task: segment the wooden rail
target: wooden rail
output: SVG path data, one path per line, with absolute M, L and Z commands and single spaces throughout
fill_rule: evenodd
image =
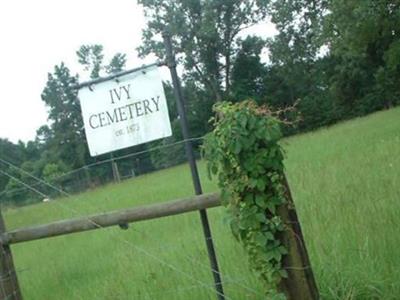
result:
M 10 244 L 34 240 L 102 228 L 111 226 L 124 224 L 168 216 L 220 206 L 220 194 L 206 194 L 164 203 L 156 204 L 128 209 L 55 222 L 47 224 L 18 229 L 11 231 L 4 231 L 0 217 L 0 270 L 6 280 L 0 282 L 6 292 L 16 291 L 15 297 L 9 299 L 16 300 L 22 299 L 18 288 L 18 283 L 13 266 L 10 248 Z M 286 296 L 288 300 L 319 300 L 319 295 L 311 267 L 303 237 L 288 184 L 285 178 L 286 196 L 289 204 L 281 207 L 278 212 L 289 229 L 283 232 L 281 238 L 289 253 L 283 258 L 283 267 L 288 271 L 288 277 L 281 281 L 279 288 Z M 8 298 L 0 294 L 0 300 Z
M 206 194 L 184 199 L 177 200 L 169 202 L 127 209 L 72 219 L 59 221 L 43 225 L 28 227 L 0 233 L 0 244 L 5 245 L 12 244 L 34 240 L 62 235 L 102 228 L 111 226 L 124 224 L 157 218 L 179 214 L 187 212 L 219 206 L 220 202 L 219 194 Z

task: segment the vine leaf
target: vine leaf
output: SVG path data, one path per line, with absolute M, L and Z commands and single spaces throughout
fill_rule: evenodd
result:
M 277 213 L 277 208 L 286 204 L 285 189 L 282 183 L 283 175 L 283 151 L 278 143 L 282 135 L 280 129 L 280 122 L 267 107 L 259 107 L 252 99 L 238 103 L 220 102 L 213 107 L 217 117 L 212 119 L 215 129 L 205 137 L 203 148 L 203 154 L 207 161 L 207 167 L 210 175 L 216 175 L 221 192 L 222 204 L 228 208 L 230 228 L 234 236 L 243 246 L 247 253 L 251 267 L 264 284 L 268 299 L 285 299 L 285 296 L 277 291 L 277 287 L 281 279 L 287 277 L 287 272 L 282 267 L 282 257 L 288 253 L 280 238 L 285 227 L 280 217 Z

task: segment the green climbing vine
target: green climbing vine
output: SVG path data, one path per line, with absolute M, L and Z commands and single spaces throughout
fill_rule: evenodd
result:
M 276 210 L 285 203 L 285 188 L 283 184 L 283 151 L 278 142 L 282 136 L 280 128 L 280 121 L 267 107 L 259 106 L 251 100 L 234 104 L 226 102 L 217 103 L 214 108 L 216 115 L 212 120 L 215 129 L 206 136 L 203 151 L 207 164 L 210 176 L 217 176 L 222 198 L 223 205 L 228 208 L 230 226 L 234 235 L 244 247 L 248 254 L 250 265 L 265 286 L 266 292 L 271 298 L 278 299 L 284 298 L 284 295 L 277 292 L 277 287 L 281 279 L 288 275 L 282 267 L 282 257 L 288 253 L 279 238 L 285 227 Z

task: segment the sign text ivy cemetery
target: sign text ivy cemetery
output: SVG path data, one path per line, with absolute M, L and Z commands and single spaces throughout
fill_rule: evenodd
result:
M 83 118 L 87 140 L 91 156 L 95 156 L 120 149 L 144 143 L 172 135 L 166 100 L 161 79 L 156 66 L 124 75 L 115 79 L 80 88 L 78 96 L 80 100 Z

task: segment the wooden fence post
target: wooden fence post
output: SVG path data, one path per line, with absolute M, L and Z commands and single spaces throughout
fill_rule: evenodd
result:
M 288 250 L 288 254 L 283 258 L 283 268 L 288 272 L 288 278 L 282 280 L 279 288 L 286 296 L 290 300 L 314 300 L 319 299 L 319 292 L 314 277 L 304 240 L 294 204 L 286 176 L 284 178 L 284 183 L 286 190 L 286 194 L 287 204 L 279 209 L 279 214 L 289 230 L 284 231 L 282 238 L 284 244 Z
M 22 300 L 22 295 L 19 286 L 16 272 L 14 266 L 10 245 L 6 244 L 0 244 L 0 251 L 0 300 Z M 6 231 L 5 225 L 2 214 L 1 209 L 0 210 L 0 235 Z
M 120 176 L 120 175 L 117 163 L 114 159 L 113 153 L 110 154 L 110 155 L 112 170 L 114 182 L 119 183 L 121 181 Z

